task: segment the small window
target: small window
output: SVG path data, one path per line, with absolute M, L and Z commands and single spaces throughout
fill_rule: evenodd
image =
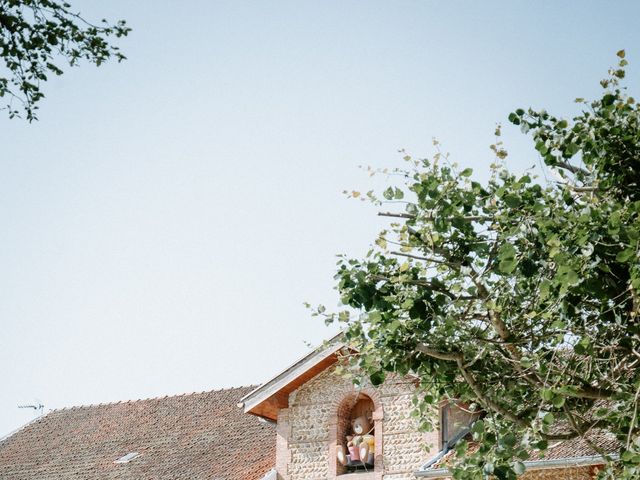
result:
M 464 405 L 451 401 L 441 406 L 441 430 L 441 447 L 443 448 L 448 445 L 451 447 L 462 437 L 467 433 L 470 426 L 475 420 L 479 418 L 479 412 L 471 411 Z
M 338 416 L 338 442 L 337 474 L 346 473 L 369 472 L 374 470 L 375 448 L 375 423 L 373 419 L 374 403 L 367 395 L 360 394 L 351 401 L 347 401 L 340 410 Z
M 130 452 L 125 455 L 114 461 L 114 463 L 127 463 L 141 455 L 137 452 Z

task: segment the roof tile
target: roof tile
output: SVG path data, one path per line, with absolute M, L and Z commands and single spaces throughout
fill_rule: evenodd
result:
M 253 416 L 244 414 L 237 405 L 241 398 L 256 387 L 250 386 L 161 398 L 70 408 L 54 411 L 33 422 L 0 443 L 0 480 L 31 480 L 45 478 L 52 480 L 183 480 L 258 480 L 275 465 L 275 428 Z M 113 461 L 131 452 L 137 452 L 141 455 L 127 463 L 118 464 Z

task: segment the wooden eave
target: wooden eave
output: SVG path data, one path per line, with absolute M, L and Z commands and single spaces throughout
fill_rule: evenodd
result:
M 280 409 L 288 407 L 289 394 L 338 361 L 340 351 L 346 346 L 340 342 L 335 342 L 327 348 L 310 353 L 241 399 L 241 406 L 245 412 L 273 421 L 277 421 L 278 413 Z M 335 341 L 338 335 L 331 340 Z

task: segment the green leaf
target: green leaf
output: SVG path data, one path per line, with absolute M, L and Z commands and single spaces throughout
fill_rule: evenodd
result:
M 515 194 L 506 194 L 503 199 L 508 206 L 512 208 L 516 208 L 520 206 L 521 202 L 521 200 L 519 196 Z
M 543 451 L 547 449 L 548 447 L 548 441 L 544 439 L 543 439 L 534 443 L 535 447 L 540 450 Z
M 564 265 L 558 268 L 558 272 L 556 276 L 557 280 L 565 287 L 570 286 L 574 286 L 580 283 L 580 278 L 576 271 L 568 266 Z
M 388 200 L 392 200 L 394 197 L 395 193 L 393 188 L 392 187 L 388 187 L 383 193 L 383 197 Z
M 627 248 L 627 249 L 620 251 L 616 256 L 616 261 L 623 263 L 627 262 L 635 256 L 635 250 L 631 248 Z
M 503 444 L 510 448 L 512 448 L 516 445 L 517 441 L 517 439 L 514 433 L 510 432 L 503 436 L 502 441 Z
M 513 469 L 517 476 L 518 475 L 522 475 L 525 473 L 526 469 L 526 468 L 523 462 L 518 461 L 513 463 Z
M 473 171 L 473 169 L 471 168 L 465 168 L 461 173 L 460 171 L 460 176 L 464 177 L 468 177 L 472 175 Z
M 459 458 L 463 457 L 466 453 L 468 449 L 468 443 L 464 440 L 460 440 L 455 446 L 456 456 Z
M 568 155 L 572 156 L 576 154 L 580 149 L 578 145 L 574 143 L 571 143 L 566 147 L 565 151 Z
M 520 363 L 524 368 L 528 368 L 527 369 L 532 367 L 533 363 L 531 359 L 527 357 L 522 357 L 520 361 Z
M 582 337 L 579 342 L 577 342 L 574 346 L 574 350 L 577 354 L 582 355 L 588 353 L 590 345 L 590 340 L 586 337 Z
M 372 385 L 374 386 L 378 386 L 384 383 L 385 377 L 385 373 L 382 371 L 378 371 L 370 375 L 370 380 Z
M 517 266 L 517 261 L 514 259 L 504 259 L 506 260 L 501 260 L 499 263 L 498 268 L 500 272 L 506 274 L 510 274 L 514 272 Z
M 549 426 L 553 424 L 555 421 L 555 416 L 550 411 L 543 416 L 542 420 L 544 424 Z
M 540 141 L 536 143 L 535 147 L 538 152 L 543 155 L 545 155 L 548 153 L 548 149 L 545 143 L 546 142 Z
M 550 389 L 544 388 L 540 390 L 540 394 L 541 398 L 545 401 L 550 401 L 552 400 L 554 395 L 552 390 Z
M 482 434 L 484 431 L 484 421 L 482 420 L 478 420 L 472 424 L 471 430 L 473 433 Z
M 626 450 L 622 452 L 621 457 L 620 457 L 623 461 L 628 462 L 632 461 L 635 455 L 632 451 Z
M 513 259 L 515 258 L 517 251 L 515 247 L 510 243 L 507 242 L 502 245 L 499 250 L 498 254 L 498 258 L 502 260 Z
M 502 273 L 506 274 L 510 274 L 514 272 L 517 266 L 517 262 L 515 258 L 517 252 L 514 246 L 510 243 L 504 243 L 500 248 L 498 254 L 498 259 L 500 260 L 498 266 L 498 270 Z

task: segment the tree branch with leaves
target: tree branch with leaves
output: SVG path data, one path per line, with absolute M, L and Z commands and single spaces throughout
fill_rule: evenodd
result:
M 363 259 L 340 257 L 336 279 L 344 310 L 336 314 L 317 311 L 328 322 L 338 321 L 345 330 L 344 337 L 358 349 L 357 364 L 376 384 L 384 380 L 385 371 L 418 376 L 422 395 L 416 401 L 421 412 L 445 398 L 457 398 L 487 413 L 473 429 L 473 439 L 481 445 L 476 453 L 466 455 L 463 440 L 458 461 L 452 468 L 455 479 L 472 479 L 490 475 L 507 480 L 523 472 L 523 461 L 535 452 L 544 452 L 551 441 L 581 437 L 594 448 L 593 454 L 603 453 L 590 438 L 596 432 L 617 437 L 621 445 L 620 456 L 602 475 L 636 479 L 640 472 L 640 430 L 637 417 L 640 386 L 640 308 L 640 108 L 621 85 L 627 63 L 621 50 L 618 65 L 602 83 L 604 94 L 593 102 L 577 99 L 583 111 L 570 121 L 540 111 L 517 109 L 508 120 L 533 138 L 535 148 L 558 181 L 543 181 L 531 174 L 515 176 L 504 166 L 507 153 L 496 129 L 496 142 L 491 147 L 496 156 L 488 182 L 475 181 L 469 168 L 460 170 L 438 149 L 432 158 L 416 159 L 405 155 L 406 167 L 395 171 L 404 181 L 385 190 L 380 198 L 370 193 L 369 200 L 381 207 L 391 201 L 403 200 L 403 211 L 382 211 L 379 215 L 392 220 Z M 427 428 L 433 419 L 424 418 Z
M 61 61 L 72 67 L 84 60 L 99 66 L 113 57 L 119 62 L 126 58 L 117 47 L 107 42 L 110 37 L 120 38 L 125 36 L 131 31 L 123 19 L 112 24 L 103 19 L 98 25 L 91 23 L 74 11 L 69 3 L 52 0 L 0 0 L 0 56 L 4 64 L 0 72 L 0 97 L 7 99 L 3 109 L 7 111 L 10 118 L 18 117 L 24 114 L 29 121 L 37 120 L 38 102 L 43 98 L 42 83 L 47 81 L 49 75 L 62 75 Z

